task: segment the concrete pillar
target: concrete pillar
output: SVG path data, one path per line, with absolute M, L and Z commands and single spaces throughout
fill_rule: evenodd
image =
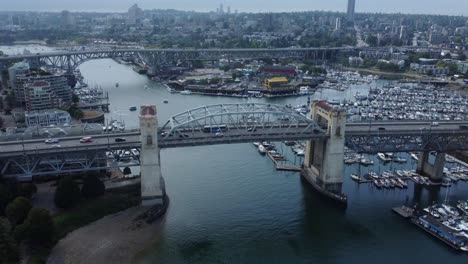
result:
M 441 182 L 442 180 L 443 175 L 443 171 L 445 164 L 445 156 L 446 154 L 442 152 L 436 154 L 435 160 L 433 164 L 430 163 L 429 158 L 429 152 L 423 152 L 419 159 L 417 169 L 417 173 L 421 174 L 422 175 L 427 176 L 434 182 Z
M 142 206 L 149 206 L 161 203 L 165 194 L 164 180 L 162 176 L 160 162 L 160 150 L 158 146 L 158 122 L 156 112 L 156 106 L 152 105 L 141 106 L 139 120 L 140 118 L 140 125 L 141 137 L 140 135 L 141 145 L 140 163 L 141 171 L 141 190 Z
M 322 119 L 328 120 L 327 132 L 330 138 L 320 141 L 307 142 L 305 157 L 302 175 L 317 188 L 321 188 L 323 191 L 341 194 L 341 189 L 343 181 L 344 165 L 343 161 L 344 157 L 345 130 L 346 122 L 346 112 L 332 108 L 323 101 L 314 101 L 311 107 L 311 118 L 318 123 Z

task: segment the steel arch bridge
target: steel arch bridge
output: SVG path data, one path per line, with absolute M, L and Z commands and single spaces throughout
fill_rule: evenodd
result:
M 161 134 L 159 144 L 161 148 L 184 146 L 248 142 L 266 140 L 289 140 L 323 138 L 328 136 L 326 132 L 314 121 L 304 116 L 292 109 L 281 105 L 257 103 L 241 103 L 239 104 L 219 104 L 199 107 L 171 116 L 167 122 L 160 128 Z
M 137 58 L 151 67 L 156 67 L 168 65 L 173 65 L 180 61 L 191 61 L 198 60 L 213 61 L 221 59 L 233 60 L 236 59 L 276 59 L 285 58 L 308 59 L 319 59 L 324 60 L 335 56 L 341 51 L 358 51 L 357 47 L 325 47 L 321 48 L 287 48 L 265 49 L 134 49 L 116 49 L 90 50 L 66 52 L 40 53 L 32 55 L 24 55 L 0 57 L 0 63 L 9 63 L 25 59 L 38 63 L 40 65 L 49 65 L 66 70 L 70 72 L 77 68 L 80 64 L 93 59 L 130 57 Z

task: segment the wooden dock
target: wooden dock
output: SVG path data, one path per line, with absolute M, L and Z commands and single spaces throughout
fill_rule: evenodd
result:
M 283 171 L 301 171 L 301 170 L 300 166 L 292 164 L 279 164 L 277 159 L 276 159 L 272 156 L 270 152 L 267 152 L 267 155 L 272 161 L 275 165 L 276 170 Z M 285 161 L 284 157 L 282 160 Z

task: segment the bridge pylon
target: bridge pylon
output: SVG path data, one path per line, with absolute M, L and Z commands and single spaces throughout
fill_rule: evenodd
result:
M 160 154 L 160 149 L 158 145 L 158 121 L 156 113 L 156 105 L 144 105 L 140 107 L 140 130 L 141 150 L 140 157 L 141 179 L 141 197 L 143 206 L 151 206 L 157 204 L 162 204 L 165 193 L 165 186 L 161 171 Z
M 425 151 L 420 153 L 418 162 L 417 167 L 417 173 L 427 176 L 434 182 L 441 182 L 442 180 L 443 175 L 443 171 L 445 164 L 445 157 L 446 153 L 441 152 L 437 152 L 436 155 L 435 159 L 433 163 L 431 163 L 429 159 L 430 153 L 429 151 Z
M 345 131 L 346 123 L 346 112 L 342 110 L 338 110 L 331 107 L 324 101 L 313 101 L 311 105 L 311 118 L 318 124 L 327 131 L 329 137 L 319 141 L 313 141 L 311 140 L 307 142 L 305 157 L 302 169 L 301 174 L 313 187 L 326 196 L 342 203 L 346 203 L 347 199 L 342 190 L 344 167 L 343 161 L 344 157 Z

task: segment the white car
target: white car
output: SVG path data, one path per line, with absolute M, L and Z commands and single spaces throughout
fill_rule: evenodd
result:
M 59 143 L 59 139 L 55 138 L 52 138 L 45 140 L 45 143 L 48 144 L 52 144 Z

